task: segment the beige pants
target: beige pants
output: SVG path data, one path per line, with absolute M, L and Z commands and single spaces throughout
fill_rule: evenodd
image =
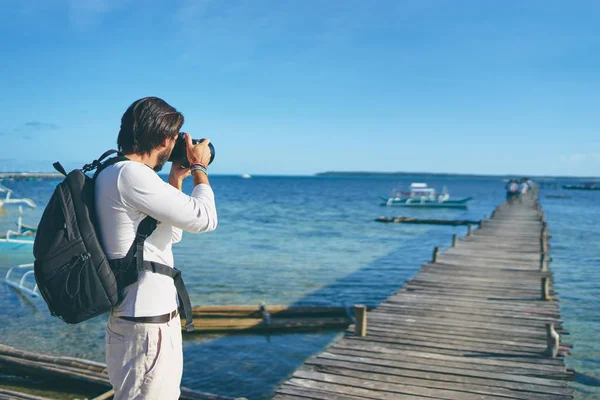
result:
M 165 400 L 178 399 L 180 394 L 180 386 L 183 368 L 183 358 L 181 328 L 179 315 L 165 324 L 137 323 L 124 320 L 110 315 L 106 332 L 106 360 L 109 379 L 115 391 L 114 400 L 142 399 L 149 400 L 156 399 Z

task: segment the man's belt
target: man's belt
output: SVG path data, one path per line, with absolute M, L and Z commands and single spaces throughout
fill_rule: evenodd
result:
M 137 317 L 133 317 L 119 316 L 118 318 L 132 322 L 145 323 L 167 323 L 178 315 L 178 310 L 175 310 L 169 313 L 163 315 L 155 316 Z

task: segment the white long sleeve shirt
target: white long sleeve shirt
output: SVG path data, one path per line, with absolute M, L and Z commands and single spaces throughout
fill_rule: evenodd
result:
M 217 225 L 217 216 L 213 192 L 210 186 L 205 184 L 196 185 L 190 196 L 164 182 L 150 167 L 135 161 L 122 161 L 106 168 L 97 177 L 95 188 L 95 204 L 103 249 L 110 260 L 124 257 L 134 241 L 138 226 L 147 215 L 159 221 L 156 230 L 146 239 L 144 247 L 144 259 L 174 267 L 172 244 L 181 240 L 183 230 L 196 233 L 213 231 Z M 177 292 L 172 278 L 151 272 L 139 273 L 138 281 L 124 288 L 125 299 L 113 310 L 113 315 L 134 317 L 162 315 L 177 309 Z

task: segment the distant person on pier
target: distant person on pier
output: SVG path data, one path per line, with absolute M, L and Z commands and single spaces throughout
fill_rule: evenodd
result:
M 527 178 L 523 178 L 521 181 L 519 189 L 521 202 L 523 197 L 526 196 L 529 191 L 530 188 L 528 183 L 527 182 Z
M 184 121 L 183 115 L 163 100 L 155 97 L 147 97 L 134 102 L 123 115 L 117 141 L 118 147 L 128 159 L 116 162 L 102 170 L 96 179 L 95 202 L 103 249 L 110 260 L 124 258 L 135 241 L 139 225 L 149 216 L 158 222 L 152 234 L 143 242 L 143 261 L 153 266 L 155 272 L 134 270 L 133 283 L 125 287 L 123 301 L 113 308 L 106 331 L 106 360 L 109 379 L 115 391 L 114 399 L 177 400 L 180 395 L 180 385 L 183 371 L 182 330 L 178 308 L 178 294 L 187 293 L 172 277 L 157 273 L 159 267 L 168 271 L 175 267 L 172 245 L 182 239 L 182 230 L 195 233 L 209 232 L 217 227 L 217 216 L 214 198 L 206 169 L 211 159 L 211 152 L 208 146 L 209 139 L 194 145 L 190 136 L 185 134 L 186 153 L 190 166 L 186 167 L 180 162 L 173 162 L 167 183 L 157 173 L 170 158 Z M 194 186 L 190 196 L 182 192 L 183 180 L 191 176 Z
M 506 190 L 506 197 L 508 204 L 512 204 L 518 196 L 519 194 L 519 185 L 518 185 L 516 180 L 515 179 L 511 179 L 507 184 L 505 188 Z

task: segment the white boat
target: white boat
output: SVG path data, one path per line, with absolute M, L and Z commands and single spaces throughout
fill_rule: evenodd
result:
M 419 208 L 446 208 L 467 209 L 467 202 L 473 198 L 469 197 L 459 199 L 451 199 L 445 188 L 443 193 L 439 194 L 434 188 L 430 188 L 426 183 L 411 183 L 409 192 L 396 191 L 391 197 L 387 197 L 379 196 L 385 202 L 381 205 Z
M 35 238 L 35 234 L 17 235 L 13 233 L 15 232 L 10 230 L 5 234 L 0 234 L 0 249 L 18 249 L 23 247 L 27 247 L 29 248 L 33 246 Z
M 241 177 L 245 179 L 250 179 L 251 177 L 251 175 L 247 173 L 246 173 L 241 176 Z
M 36 206 L 35 202 L 31 199 L 27 198 L 11 198 L 12 190 L 4 186 L 0 185 L 0 193 L 5 193 L 5 198 L 2 200 L 0 200 L 0 209 L 5 205 L 18 204 L 24 204 L 34 209 Z

